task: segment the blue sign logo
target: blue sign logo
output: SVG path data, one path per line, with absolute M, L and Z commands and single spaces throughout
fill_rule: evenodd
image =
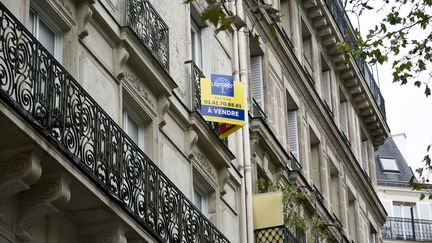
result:
M 224 75 L 220 75 L 212 74 L 211 77 L 211 91 L 213 95 L 231 96 L 232 98 L 234 95 L 234 81 L 232 76 Z

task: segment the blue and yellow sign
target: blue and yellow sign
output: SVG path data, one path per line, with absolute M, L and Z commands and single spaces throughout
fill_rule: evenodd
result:
M 206 121 L 210 121 L 235 125 L 242 126 L 245 122 L 244 99 L 243 83 L 234 80 L 232 76 L 212 74 L 210 78 L 201 78 L 201 113 Z

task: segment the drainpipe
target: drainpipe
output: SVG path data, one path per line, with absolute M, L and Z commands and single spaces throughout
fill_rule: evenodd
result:
M 252 170 L 250 148 L 249 122 L 248 111 L 249 106 L 248 101 L 248 92 L 249 88 L 248 81 L 248 63 L 247 40 L 246 32 L 242 30 L 238 32 L 239 61 L 239 67 L 240 80 L 243 84 L 244 89 L 245 109 L 245 124 L 242 129 L 243 140 L 244 162 L 244 172 L 246 203 L 247 227 L 247 235 L 248 243 L 254 243 L 253 221 L 252 198 Z M 246 22 L 246 18 L 243 7 L 243 0 L 237 0 L 236 3 L 237 15 Z
M 243 169 L 244 167 L 243 144 L 243 135 L 240 129 L 235 133 L 236 153 L 237 160 L 240 173 L 242 178 L 241 179 L 240 204 L 241 202 L 240 213 L 240 243 L 247 243 L 247 228 L 246 205 L 246 196 L 245 181 Z M 239 55 L 238 34 L 238 30 L 234 27 L 233 42 L 233 72 L 234 80 L 240 80 L 239 71 Z M 237 11 L 236 10 L 235 2 L 232 0 L 230 8 L 235 16 Z

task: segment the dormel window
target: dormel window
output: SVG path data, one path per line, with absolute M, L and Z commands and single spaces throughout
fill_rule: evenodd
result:
M 395 159 L 393 158 L 380 157 L 379 159 L 383 170 L 385 172 L 400 172 L 399 168 L 398 167 Z

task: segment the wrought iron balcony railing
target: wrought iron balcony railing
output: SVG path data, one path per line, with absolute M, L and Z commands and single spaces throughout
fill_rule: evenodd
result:
M 432 220 L 424 220 L 408 218 L 387 217 L 387 220 L 382 229 L 382 235 L 384 239 L 393 239 L 404 240 L 419 241 L 423 241 L 432 242 Z
M 165 70 L 169 72 L 169 29 L 167 25 L 148 0 L 127 0 L 127 4 L 126 25 L 132 29 L 139 39 L 147 48 Z
M 297 171 L 302 171 L 302 167 L 301 165 L 294 154 L 291 152 L 290 152 L 291 168 L 292 170 Z
M 201 90 L 200 82 L 201 78 L 205 78 L 205 76 L 203 73 L 195 63 L 191 60 L 184 63 L 192 65 L 191 66 L 191 72 L 192 102 L 192 110 L 200 112 L 201 108 L 201 94 L 200 90 Z M 210 128 L 215 134 L 215 135 L 219 136 L 219 124 L 216 122 L 206 122 L 207 124 Z M 220 140 L 226 145 L 228 144 L 228 140 L 226 138 Z
M 208 220 L 125 133 L 62 66 L 49 53 L 13 15 L 0 2 L 0 96 L 2 101 L 29 122 L 41 135 L 46 137 L 55 147 L 62 152 L 105 193 L 110 196 L 139 224 L 161 242 L 212 242 L 229 243 L 228 239 Z
M 325 0 L 326 5 L 333 17 L 339 29 L 343 35 L 346 41 L 356 46 L 357 41 L 356 37 L 354 33 L 354 29 L 351 24 L 350 20 L 345 11 L 338 1 L 332 0 Z M 355 58 L 355 61 L 358 67 L 367 83 L 370 90 L 384 118 L 386 118 L 385 103 L 384 99 L 379 88 L 369 67 L 365 61 L 363 61 L 359 58 Z
M 300 243 L 300 242 L 292 233 L 288 227 L 284 226 L 279 226 L 275 227 L 267 228 L 255 230 L 255 239 L 257 243 Z
M 263 119 L 264 120 L 265 120 L 267 119 L 267 115 L 265 113 L 262 109 L 261 107 L 255 99 L 256 98 L 252 98 L 253 104 L 252 103 L 253 109 L 252 108 L 253 113 L 253 117 L 258 117 Z

